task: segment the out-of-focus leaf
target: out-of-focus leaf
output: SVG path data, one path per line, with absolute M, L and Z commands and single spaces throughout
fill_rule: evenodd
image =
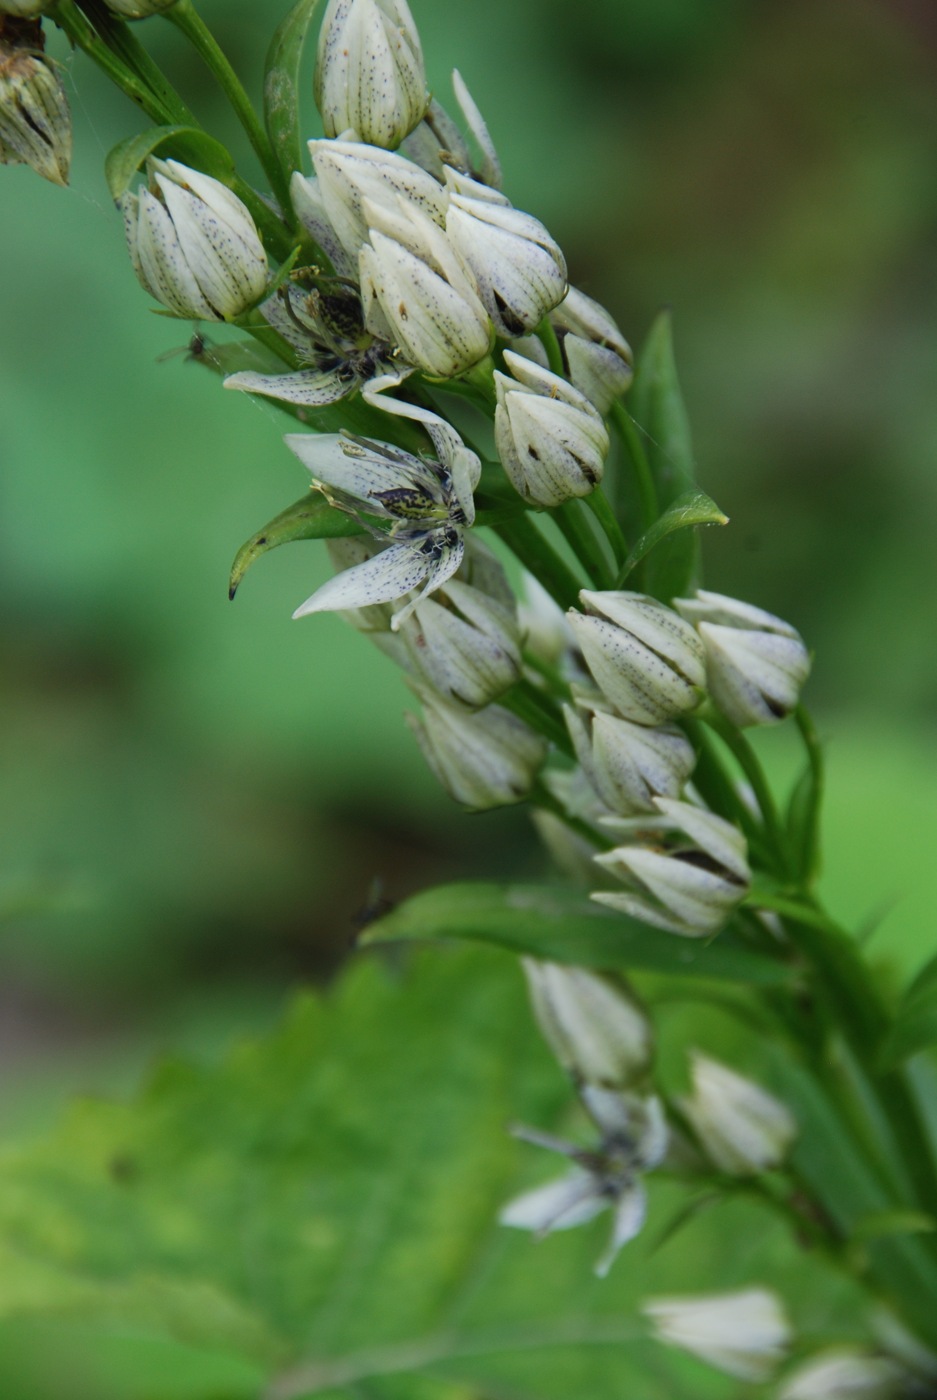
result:
M 302 151 L 299 126 L 299 73 L 303 50 L 308 30 L 319 0 L 299 0 L 276 30 L 267 55 L 264 80 L 264 110 L 267 129 L 275 154 L 288 180 L 293 171 L 302 169 Z
M 366 943 L 434 939 L 456 939 L 482 942 L 553 961 L 605 968 L 638 969 L 764 985 L 783 984 L 789 976 L 786 966 L 748 948 L 732 935 L 724 932 L 713 942 L 686 939 L 656 930 L 622 914 L 614 914 L 571 888 L 539 885 L 506 885 L 480 882 L 441 886 L 417 894 L 369 927 L 363 939 Z
M 724 525 L 728 523 L 728 518 L 710 497 L 695 488 L 683 493 L 636 542 L 623 567 L 617 586 L 623 587 L 631 571 L 654 550 L 677 532 L 713 524 Z
M 931 1233 L 937 1230 L 937 1222 L 932 1217 L 921 1212 L 902 1210 L 887 1210 L 872 1213 L 861 1219 L 853 1229 L 851 1238 L 855 1241 L 864 1241 L 886 1238 L 894 1235 Z
M 637 358 L 635 378 L 629 397 L 629 409 L 644 440 L 648 461 L 655 484 L 660 508 L 665 511 L 685 494 L 696 489 L 694 460 L 689 423 L 676 370 L 670 312 L 664 311 L 658 315 Z M 644 578 L 644 588 L 655 597 L 665 600 L 688 593 L 698 586 L 700 573 L 700 545 L 696 531 L 683 531 L 668 537 L 649 559 Z
M 235 1050 L 218 1068 L 166 1064 L 134 1103 L 81 1102 L 52 1138 L 0 1157 L 0 1315 L 12 1318 L 66 1311 L 73 1320 L 135 1328 L 250 1361 L 272 1381 L 249 1392 L 266 1398 L 357 1394 L 388 1376 L 388 1394 L 442 1398 L 459 1382 L 469 1394 L 525 1394 L 545 1400 L 576 1400 L 584 1394 L 633 1394 L 647 1400 L 710 1400 L 727 1392 L 666 1355 L 641 1368 L 630 1346 L 644 1332 L 636 1316 L 641 1296 L 667 1281 L 665 1257 L 645 1258 L 646 1239 L 629 1246 L 634 1261 L 600 1282 L 590 1272 L 609 1222 L 536 1244 L 525 1234 L 497 1227 L 498 1207 L 525 1184 L 518 1175 L 529 1154 L 504 1129 L 517 1113 L 549 1126 L 569 1103 L 569 1090 L 535 1034 L 520 976 L 503 976 L 504 963 L 478 951 L 447 955 L 438 950 L 391 977 L 376 959 L 363 960 L 325 997 L 300 998 L 280 1032 Z M 667 1184 L 650 1182 L 651 1204 Z
M 923 969 L 908 989 L 899 1007 L 894 1024 L 883 1048 L 884 1064 L 894 1066 L 923 1050 L 937 1045 L 937 957 L 934 957 Z
M 151 128 L 121 142 L 110 151 L 105 162 L 105 174 L 112 197 L 116 202 L 129 190 L 140 168 L 148 157 L 159 152 L 182 161 L 225 183 L 230 183 L 234 168 L 230 155 L 224 145 L 207 134 L 194 128 L 177 126 Z
M 246 572 L 262 555 L 282 545 L 301 540 L 339 538 L 363 534 L 363 528 L 350 515 L 337 509 L 317 493 L 310 491 L 306 496 L 283 511 L 247 541 L 238 551 L 232 566 L 229 582 L 229 597 L 233 599 Z

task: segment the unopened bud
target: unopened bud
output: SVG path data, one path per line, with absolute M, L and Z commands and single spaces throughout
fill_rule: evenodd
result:
M 619 1090 L 633 1088 L 649 1071 L 653 1057 L 653 1036 L 650 1022 L 636 1000 L 619 984 L 586 969 L 524 958 L 522 962 L 536 1019 L 544 1036 L 560 1064 L 578 1083 Z
M 245 205 L 222 183 L 178 162 L 150 160 L 152 188 L 142 188 L 137 194 L 126 194 L 120 203 L 130 256 L 139 281 L 148 292 L 179 317 L 220 321 L 232 320 L 255 305 L 264 296 L 268 271 L 265 253 L 251 216 Z
M 608 701 L 623 717 L 638 724 L 654 726 L 694 709 L 700 702 L 705 681 L 704 648 L 694 629 L 672 610 L 649 596 L 628 592 L 593 592 L 584 590 L 579 594 L 586 615 L 573 610 L 567 616 L 588 668 Z
M 421 688 L 418 692 L 425 706 L 422 720 L 411 714 L 406 717 L 419 743 L 427 762 L 442 785 L 454 799 L 472 810 L 485 810 L 522 801 L 528 794 L 547 754 L 547 745 L 533 730 L 505 709 L 493 705 L 474 714 Z
M 315 100 L 322 116 L 326 137 L 335 137 L 351 129 L 362 142 L 385 148 L 394 148 L 420 123 L 427 109 L 428 98 L 423 56 L 418 33 L 406 0 L 331 0 L 324 16 L 319 39 L 315 81 Z
M 371 227 L 369 244 L 361 250 L 359 261 L 365 324 L 372 334 L 397 344 L 408 362 L 430 375 L 446 380 L 464 372 L 488 354 L 492 329 L 488 315 L 443 232 L 420 208 L 399 201 L 397 211 L 380 211 L 365 205 L 374 223 L 382 222 L 387 232 Z
M 522 665 L 517 621 L 509 610 L 477 589 L 451 579 L 434 597 L 421 602 L 399 633 L 406 646 L 410 666 L 415 675 L 445 698 L 475 709 L 486 705 L 509 689 L 520 678 Z
M 651 1320 L 658 1340 L 689 1352 L 730 1376 L 752 1383 L 765 1382 L 784 1358 L 791 1340 L 791 1330 L 779 1301 L 773 1293 L 758 1287 L 730 1293 L 651 1299 L 642 1306 L 642 1312 Z
M 595 861 L 630 888 L 625 892 L 595 892 L 592 899 L 649 924 L 686 937 L 701 937 L 716 933 L 748 891 L 751 879 L 745 837 L 729 822 L 689 803 L 657 798 L 654 804 L 662 816 L 657 819 L 634 819 L 630 824 L 645 841 L 626 844 L 595 857 Z
M 499 335 L 510 339 L 533 329 L 562 300 L 567 288 L 566 263 L 560 248 L 538 220 L 513 208 L 504 196 L 450 171 L 446 173 L 451 192 L 446 221 L 446 233 L 473 280 Z
M 361 249 L 368 241 L 369 221 L 364 211 L 365 202 L 373 210 L 395 212 L 401 202 L 415 207 L 442 228 L 445 222 L 446 194 L 438 182 L 411 161 L 394 152 L 349 141 L 313 140 L 308 143 L 318 182 L 312 182 L 315 196 L 343 249 L 355 262 Z
M 571 498 L 588 495 L 601 480 L 610 440 L 600 414 L 585 396 L 559 376 L 521 356 L 505 350 L 504 359 L 512 377 L 496 372 L 494 377 L 497 393 L 495 436 L 500 459 L 511 482 L 522 497 L 538 507 L 551 508 Z
M 796 1135 L 797 1124 L 786 1106 L 753 1082 L 700 1052 L 693 1052 L 691 1062 L 693 1094 L 681 1101 L 681 1108 L 693 1127 L 703 1149 L 719 1170 L 735 1176 L 755 1175 L 777 1167 L 784 1159 Z
M 843 1348 L 823 1353 L 810 1359 L 786 1379 L 779 1393 L 779 1400 L 904 1400 L 917 1395 L 923 1400 L 927 1392 L 917 1389 L 912 1378 L 892 1359 L 856 1349 Z
M 610 811 L 625 816 L 654 811 L 655 797 L 679 797 L 695 765 L 695 751 L 683 732 L 672 726 L 646 727 L 606 713 L 565 706 L 564 711 L 568 729 L 579 761 L 596 791 Z
M 810 669 L 810 655 L 796 630 L 784 621 L 758 607 L 715 593 L 700 591 L 691 599 L 676 599 L 673 606 L 696 627 L 705 646 L 708 690 L 714 703 L 738 727 L 781 721 L 795 708 Z
M 615 322 L 602 306 L 575 288 L 571 288 L 565 299 L 552 314 L 551 320 L 557 330 L 570 381 L 605 415 L 614 402 L 628 390 L 633 378 L 633 358 L 631 349 Z
M 41 27 L 25 19 L 22 25 L 18 24 L 19 12 L 15 10 L 11 25 L 18 33 L 10 40 L 5 32 L 0 36 L 0 163 L 29 165 L 38 175 L 60 186 L 67 185 L 72 149 L 71 116 L 65 91 L 57 68 L 43 57 Z

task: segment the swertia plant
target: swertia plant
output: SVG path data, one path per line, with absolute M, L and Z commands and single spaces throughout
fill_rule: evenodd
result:
M 656 1337 L 784 1400 L 904 1399 L 937 1395 L 937 1150 L 909 1058 L 931 1042 L 937 1018 L 937 961 L 892 1005 L 852 937 L 829 916 L 816 895 L 824 759 L 801 695 L 812 659 L 796 628 L 751 603 L 701 589 L 699 528 L 728 521 L 697 485 L 666 315 L 655 322 L 637 358 L 607 309 L 569 283 L 563 251 L 540 221 L 512 205 L 488 128 L 458 72 L 452 81 L 459 119 L 428 93 L 419 35 L 405 0 L 328 0 L 318 40 L 314 91 L 325 134 L 302 143 L 298 115 L 299 64 L 317 0 L 299 0 L 272 39 L 260 115 L 190 0 L 0 0 L 0 159 L 64 184 L 72 148 L 68 106 L 59 68 L 46 54 L 44 26 L 57 25 L 147 117 L 110 155 L 105 170 L 138 281 L 169 317 L 229 324 L 243 334 L 198 354 L 229 390 L 265 397 L 293 421 L 284 442 L 306 470 L 313 488 L 250 539 L 234 561 L 230 596 L 259 555 L 292 540 L 324 539 L 336 572 L 293 615 L 337 611 L 405 673 L 419 707 L 409 722 L 428 765 L 452 798 L 474 812 L 526 801 L 559 873 L 544 885 L 455 885 L 418 894 L 367 928 L 364 943 L 455 937 L 497 944 L 520 955 L 536 1022 L 592 1135 L 570 1141 L 539 1126 L 514 1128 L 517 1138 L 567 1159 L 563 1174 L 506 1202 L 501 1224 L 543 1236 L 612 1214 L 596 1273 L 604 1277 L 642 1227 L 657 1178 L 680 1182 L 697 1202 L 754 1197 L 784 1221 L 796 1242 L 851 1279 L 870 1303 L 862 1336 L 830 1336 L 826 1350 L 796 1335 L 780 1295 L 759 1278 L 729 1292 L 647 1299 L 643 1314 Z M 658 1071 L 649 999 L 672 976 L 688 995 L 717 1000 L 769 1046 L 771 1090 L 694 1045 L 684 1047 L 690 1092 L 674 1093 Z M 253 189 L 225 145 L 202 128 L 147 50 L 145 20 L 158 15 L 181 31 L 224 90 L 266 177 Z M 787 722 L 804 747 L 803 776 L 786 802 L 775 796 L 746 730 Z M 623 972 L 656 977 L 643 1000 Z

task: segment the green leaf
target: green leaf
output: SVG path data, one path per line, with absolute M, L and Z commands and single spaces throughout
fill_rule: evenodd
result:
M 728 518 L 715 503 L 704 493 L 695 488 L 683 493 L 658 519 L 652 527 L 639 538 L 627 558 L 616 586 L 622 588 L 630 572 L 656 548 L 676 532 L 712 524 L 724 525 L 728 523 Z
M 637 358 L 635 379 L 629 397 L 629 409 L 644 438 L 648 460 L 661 508 L 665 510 L 696 487 L 694 458 L 689 423 L 676 371 L 670 312 L 664 311 L 658 315 Z M 686 594 L 698 586 L 700 573 L 700 545 L 696 532 L 684 531 L 667 539 L 648 562 L 644 583 L 645 590 L 664 601 Z
M 865 1241 L 903 1234 L 933 1233 L 937 1228 L 937 1222 L 929 1215 L 916 1211 L 894 1209 L 873 1212 L 861 1218 L 852 1231 L 851 1237 L 853 1241 Z
M 713 942 L 691 940 L 663 933 L 624 915 L 612 913 L 575 890 L 557 886 L 467 883 L 442 886 L 417 894 L 369 927 L 362 940 L 366 943 L 436 939 L 451 939 L 477 941 L 559 962 L 583 966 L 650 970 L 682 976 L 703 977 L 769 986 L 781 985 L 790 977 L 786 966 L 748 948 L 732 935 L 724 932 Z
M 536 1034 L 520 978 L 490 954 L 436 952 L 391 975 L 377 959 L 363 959 L 324 997 L 301 997 L 281 1030 L 261 1042 L 240 1046 L 219 1066 L 165 1065 L 134 1103 L 81 1102 L 50 1138 L 0 1157 L 0 1318 L 58 1315 L 92 1326 L 162 1336 L 251 1362 L 270 1382 L 203 1393 L 289 1399 L 312 1395 L 426 1397 L 526 1395 L 546 1400 L 580 1400 L 583 1395 L 633 1395 L 645 1400 L 712 1400 L 729 1389 L 677 1357 L 638 1350 L 638 1303 L 649 1292 L 673 1291 L 676 1261 L 685 1280 L 687 1261 L 646 1254 L 653 1227 L 605 1281 L 594 1278 L 591 1268 L 607 1237 L 609 1218 L 539 1243 L 495 1223 L 502 1202 L 563 1166 L 514 1141 L 504 1126 L 519 1114 L 545 1127 L 555 1126 L 570 1104 L 570 1090 Z M 658 1178 L 650 1181 L 652 1211 L 672 1213 L 673 1187 Z M 725 1219 L 702 1264 L 731 1258 Z M 151 1376 L 147 1396 L 160 1394 L 160 1376 Z
M 914 1055 L 937 1044 L 937 956 L 922 969 L 905 994 L 883 1048 L 883 1060 L 886 1067 L 893 1067 Z
M 299 73 L 303 50 L 308 30 L 319 0 L 299 0 L 276 30 L 267 55 L 264 80 L 264 111 L 267 130 L 275 154 L 288 180 L 294 171 L 302 169 L 302 150 L 299 121 Z
M 282 545 L 301 540 L 339 538 L 363 534 L 363 528 L 351 516 L 333 506 L 320 495 L 311 491 L 306 496 L 283 511 L 247 541 L 238 551 L 232 566 L 229 582 L 229 597 L 233 599 L 246 572 L 262 555 Z
M 129 190 L 138 172 L 149 156 L 161 151 L 164 155 L 178 159 L 227 184 L 231 182 L 234 172 L 233 162 L 225 146 L 205 133 L 194 128 L 172 126 L 151 128 L 121 142 L 110 151 L 105 161 L 105 174 L 112 197 L 116 202 Z

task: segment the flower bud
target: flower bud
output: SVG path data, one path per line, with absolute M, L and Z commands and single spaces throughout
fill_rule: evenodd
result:
M 446 195 L 438 182 L 412 162 L 397 153 L 349 141 L 313 140 L 308 143 L 317 181 L 308 182 L 315 192 L 314 202 L 320 206 L 343 249 L 354 261 L 368 240 L 369 222 L 364 212 L 365 201 L 374 210 L 395 211 L 400 203 L 417 208 L 442 229 L 445 221 Z
M 232 320 L 252 307 L 265 294 L 268 263 L 257 231 L 247 207 L 222 183 L 175 161 L 150 160 L 153 190 L 143 187 L 138 194 L 126 194 L 120 202 L 130 256 L 138 279 L 147 291 L 178 317 L 221 321 Z
M 43 57 L 41 51 L 42 39 L 40 25 L 27 22 L 12 42 L 0 36 L 0 164 L 27 164 L 43 178 L 61 186 L 67 185 L 72 149 L 72 131 L 70 110 L 64 88 L 56 67 Z
M 787 1378 L 779 1393 L 779 1400 L 898 1400 L 918 1393 L 902 1368 L 890 1359 L 856 1349 L 842 1349 L 827 1351 L 810 1359 Z
M 730 1293 L 653 1299 L 642 1305 L 642 1312 L 652 1321 L 657 1340 L 689 1352 L 730 1376 L 752 1383 L 765 1382 L 784 1358 L 791 1340 L 791 1330 L 777 1296 L 764 1289 L 752 1288 Z
M 628 390 L 633 378 L 633 357 L 630 347 L 615 323 L 601 305 L 572 287 L 565 299 L 552 314 L 551 319 L 556 329 L 570 380 L 605 415 L 616 400 Z
M 559 376 L 521 356 L 505 350 L 504 358 L 512 377 L 496 372 L 494 376 L 497 394 L 495 435 L 498 452 L 506 473 L 520 496 L 537 506 L 550 509 L 568 499 L 588 495 L 601 479 L 610 442 L 601 416 L 585 396 Z
M 384 230 L 372 226 L 369 244 L 360 251 L 359 260 L 362 300 L 366 327 L 373 335 L 397 344 L 410 364 L 439 379 L 452 378 L 462 373 L 487 355 L 492 337 L 489 317 L 441 229 L 417 207 L 399 201 L 396 211 L 365 205 L 372 222 L 384 224 Z
M 124 18 L 133 20 L 142 19 L 165 12 L 175 4 L 177 0 L 105 0 L 108 9 Z
M 326 137 L 335 137 L 351 129 L 362 142 L 385 148 L 394 148 L 420 123 L 426 111 L 428 99 L 424 61 L 417 29 L 405 0 L 330 0 L 320 31 L 315 78 L 315 100 L 323 119 Z
M 596 973 L 580 968 L 522 958 L 535 1018 L 559 1063 L 578 1083 L 618 1090 L 630 1089 L 648 1073 L 653 1059 L 653 1036 L 650 1022 L 637 1002 L 623 987 Z
M 628 893 L 594 892 L 592 899 L 644 922 L 685 937 L 704 937 L 719 930 L 734 907 L 745 897 L 751 882 L 745 838 L 731 823 L 689 803 L 657 798 L 654 805 L 662 815 L 656 819 L 635 819 L 626 825 L 653 844 L 626 844 L 593 858 L 629 888 Z
M 753 1082 L 695 1050 L 691 1059 L 693 1095 L 681 1101 L 681 1107 L 709 1158 L 719 1170 L 735 1176 L 755 1175 L 778 1166 L 784 1159 L 797 1133 L 796 1122 L 786 1106 Z
M 610 811 L 624 816 L 653 811 L 655 797 L 678 797 L 694 768 L 696 759 L 694 749 L 682 731 L 672 726 L 651 728 L 633 723 L 604 712 L 566 706 L 564 712 L 576 754 L 592 785 Z
M 534 731 L 508 711 L 494 705 L 474 714 L 419 688 L 418 693 L 425 707 L 422 720 L 409 713 L 407 720 L 417 739 L 427 762 L 441 784 L 454 799 L 472 810 L 478 811 L 515 803 L 526 797 L 546 756 L 547 745 Z
M 584 590 L 579 594 L 587 614 L 571 610 L 568 619 L 590 672 L 608 701 L 624 718 L 641 725 L 655 726 L 695 708 L 700 701 L 705 678 L 704 648 L 693 628 L 673 611 L 649 596 L 630 592 L 593 592 Z
M 700 591 L 691 599 L 674 599 L 674 607 L 696 627 L 705 646 L 708 690 L 714 702 L 737 727 L 774 723 L 785 718 L 796 706 L 810 669 L 810 655 L 795 628 L 771 614 L 746 603 L 711 592 Z
M 445 232 L 473 280 L 499 335 L 510 339 L 531 330 L 562 300 L 567 288 L 566 263 L 560 248 L 538 220 L 513 208 L 503 195 L 447 170 L 450 198 Z
M 451 579 L 435 597 L 421 602 L 400 633 L 405 644 L 410 668 L 415 675 L 443 697 L 473 709 L 485 706 L 515 684 L 520 677 L 522 666 L 517 621 L 509 610 L 477 589 Z

